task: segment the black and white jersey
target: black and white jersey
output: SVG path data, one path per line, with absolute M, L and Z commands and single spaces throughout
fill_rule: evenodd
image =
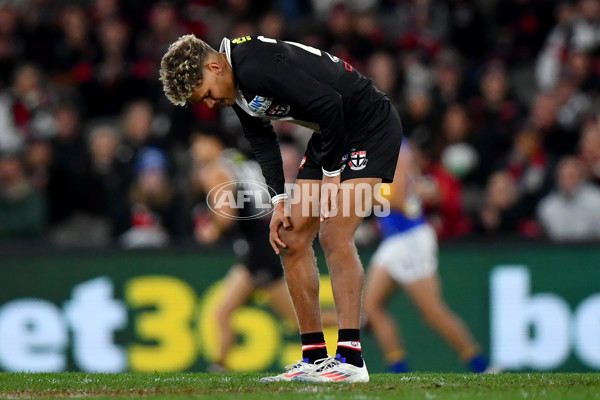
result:
M 254 194 L 245 201 L 241 202 L 242 207 L 238 210 L 240 223 L 242 223 L 249 219 L 252 220 L 252 216 L 263 214 L 265 205 L 270 205 L 270 192 L 263 190 L 255 190 L 259 187 L 262 187 L 265 183 L 259 164 L 255 161 L 246 158 L 239 150 L 230 148 L 223 151 L 219 159 L 220 163 L 231 174 L 237 190 L 246 190 Z
M 314 129 L 322 135 L 321 164 L 323 170 L 335 175 L 341 169 L 341 160 L 344 143 L 351 139 L 346 137 L 348 129 L 360 119 L 363 112 L 373 103 L 384 98 L 385 94 L 374 87 L 371 80 L 358 73 L 350 64 L 321 50 L 297 43 L 281 41 L 260 36 L 247 36 L 231 40 L 224 38 L 219 49 L 225 54 L 232 67 L 237 90 L 236 103 L 233 107 L 241 122 L 246 136 L 260 165 L 268 185 L 279 194 L 284 193 L 284 178 L 281 157 L 276 137 L 269 119 L 285 120 Z

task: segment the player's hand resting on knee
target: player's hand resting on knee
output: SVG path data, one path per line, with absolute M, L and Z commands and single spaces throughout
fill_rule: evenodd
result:
M 327 219 L 336 215 L 337 211 L 337 199 L 342 177 L 339 175 L 332 177 L 324 175 L 322 180 L 320 202 L 320 222 L 323 222 Z
M 285 201 L 281 201 L 275 204 L 270 224 L 270 243 L 274 250 L 276 254 L 280 255 L 280 247 L 285 248 L 288 246 L 280 239 L 279 232 L 280 226 L 287 230 L 291 230 L 292 226 L 289 215 L 290 214 L 285 212 L 285 207 L 289 207 L 288 206 Z

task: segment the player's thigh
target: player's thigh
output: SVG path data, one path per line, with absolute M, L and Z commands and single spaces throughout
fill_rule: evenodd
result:
M 290 200 L 290 220 L 292 225 L 292 229 L 288 231 L 281 227 L 279 231 L 279 235 L 288 246 L 298 242 L 312 242 L 319 229 L 319 217 L 318 210 L 320 187 L 321 181 L 310 179 L 298 179 Z M 314 208 L 316 203 L 317 208 L 316 215 Z
M 437 312 L 443 308 L 444 302 L 441 291 L 441 285 L 438 272 L 436 272 L 429 276 L 404 285 L 403 287 L 409 298 L 420 312 L 424 314 L 429 314 Z
M 334 246 L 339 243 L 353 242 L 354 233 L 358 227 L 363 218 L 371 213 L 375 198 L 375 192 L 378 188 L 377 185 L 381 182 L 381 178 L 358 178 L 344 181 L 338 193 L 337 208 L 336 214 L 321 223 L 319 236 L 322 246 L 327 247 Z
M 391 296 L 398 287 L 397 284 L 390 275 L 387 270 L 377 265 L 373 265 L 368 268 L 366 279 L 364 294 L 364 308 L 367 313 L 371 311 L 383 308 Z

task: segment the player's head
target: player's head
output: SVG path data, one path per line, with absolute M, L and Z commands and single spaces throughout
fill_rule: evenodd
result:
M 175 105 L 184 105 L 189 102 L 194 103 L 204 102 L 211 108 L 217 106 L 221 107 L 233 105 L 235 101 L 235 87 L 232 70 L 224 54 L 218 53 L 206 43 L 190 33 L 181 37 L 170 45 L 161 62 L 160 79 L 167 98 Z
M 222 152 L 225 148 L 225 145 L 222 139 L 214 132 L 206 130 L 196 130 L 192 135 L 190 139 L 190 150 L 193 162 L 197 164 L 203 164 L 211 162 L 220 157 Z

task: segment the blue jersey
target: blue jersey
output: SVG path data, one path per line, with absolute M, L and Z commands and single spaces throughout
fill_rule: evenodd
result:
M 391 210 L 389 216 L 379 218 L 379 225 L 384 239 L 397 234 L 402 233 L 426 223 L 422 208 L 422 204 L 417 192 L 417 183 L 418 175 L 415 169 L 410 169 L 401 173 L 406 173 L 405 199 L 401 209 L 397 209 Z M 400 152 L 411 152 L 410 144 L 407 140 L 403 138 Z
M 415 219 L 408 218 L 404 213 L 397 211 L 391 211 L 390 216 L 379 218 L 379 225 L 384 239 L 394 235 L 405 232 L 411 229 L 426 223 L 425 217 L 421 214 Z

